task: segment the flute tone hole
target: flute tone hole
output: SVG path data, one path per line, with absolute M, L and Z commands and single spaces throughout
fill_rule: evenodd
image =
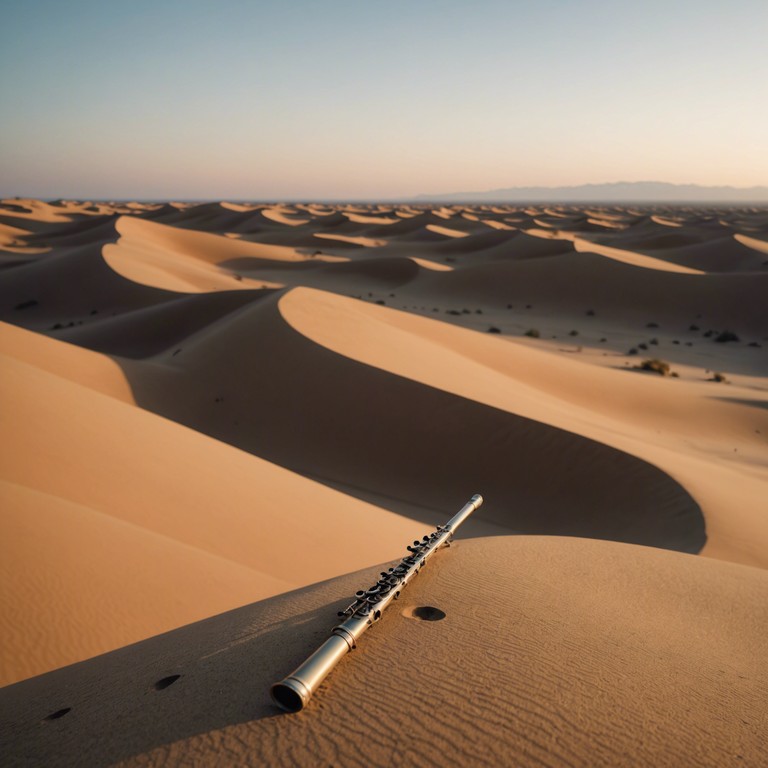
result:
M 446 613 L 440 609 L 432 606 L 419 606 L 409 608 L 403 611 L 403 615 L 407 618 L 425 621 L 438 621 L 443 619 L 446 617 Z

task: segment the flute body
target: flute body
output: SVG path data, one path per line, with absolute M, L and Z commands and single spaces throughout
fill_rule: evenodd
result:
M 474 495 L 448 523 L 437 527 L 435 531 L 407 548 L 410 553 L 396 566 L 381 573 L 381 577 L 370 589 L 357 591 L 354 601 L 338 616 L 345 619 L 333 629 L 330 637 L 303 663 L 286 678 L 272 686 L 271 695 L 274 702 L 281 708 L 289 712 L 297 712 L 305 706 L 314 692 L 346 653 L 356 647 L 357 642 L 361 635 L 380 618 L 386 607 L 399 597 L 402 591 L 438 549 L 449 544 L 456 530 L 483 502 L 481 495 Z

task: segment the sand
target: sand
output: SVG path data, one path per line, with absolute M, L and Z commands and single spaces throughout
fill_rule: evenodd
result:
M 766 621 L 768 550 L 768 212 L 761 208 L 444 206 L 48 202 L 13 199 L 0 202 L 0 348 L 3 400 L 0 686 L 5 764 L 71 764 L 87 754 L 90 764 L 184 762 L 335 764 L 697 765 L 756 764 L 766 749 Z M 476 491 L 487 501 L 410 590 L 300 716 L 277 715 L 265 691 L 313 649 L 333 625 L 335 608 L 370 577 L 360 570 L 401 557 L 406 543 L 452 515 Z M 407 620 L 401 611 L 418 604 L 438 605 L 449 615 L 442 623 Z M 674 377 L 636 370 L 651 357 L 668 362 Z M 174 673 L 182 677 L 160 692 L 152 684 Z
M 372 579 L 372 569 L 256 603 L 5 689 L 1 699 L 4 744 L 33 764 L 71 765 L 87 754 L 91 765 L 215 764 L 388 766 L 397 764 L 562 766 L 713 765 L 760 765 L 765 755 L 766 652 L 766 572 L 761 569 L 638 546 L 571 538 L 519 536 L 464 540 L 437 555 L 350 655 L 344 658 L 304 711 L 296 715 L 278 714 L 268 695 L 269 686 L 303 660 L 328 634 L 335 612 L 356 588 Z M 441 621 L 421 621 L 406 617 L 418 606 L 438 607 L 447 615 Z

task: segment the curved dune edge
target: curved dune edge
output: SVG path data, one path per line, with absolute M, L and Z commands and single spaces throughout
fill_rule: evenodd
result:
M 647 269 L 685 274 L 705 274 L 704 271 L 669 262 L 664 260 L 636 252 L 603 245 L 575 236 L 571 238 L 577 251 L 595 253 L 620 262 Z
M 466 237 L 470 234 L 464 231 L 434 224 L 430 224 L 425 227 L 427 231 L 450 238 L 462 238 Z
M 263 216 L 279 224 L 296 227 L 306 224 L 310 220 L 306 219 L 294 218 L 291 211 L 281 207 L 268 208 L 268 207 L 261 210 Z
M 250 283 L 236 277 L 231 270 L 219 267 L 222 262 L 240 259 L 264 260 L 282 262 L 297 262 L 306 260 L 291 247 L 262 245 L 209 233 L 181 229 L 166 224 L 124 216 L 118 219 L 115 225 L 119 238 L 116 243 L 106 244 L 103 250 L 104 260 L 116 273 L 133 282 L 175 292 L 189 293 L 253 288 Z
M 521 342 L 485 334 L 389 308 L 363 302 L 328 292 L 305 287 L 282 292 L 277 298 L 281 316 L 291 328 L 317 344 L 347 358 L 485 404 L 537 418 L 549 414 L 551 421 L 572 431 L 583 431 L 589 424 L 604 423 L 617 433 L 624 424 L 652 433 L 659 426 L 691 436 L 705 435 L 712 427 L 712 421 L 723 422 L 734 415 L 729 403 L 714 400 L 706 405 L 703 419 L 709 423 L 690 424 L 696 413 L 701 413 L 701 405 L 692 403 L 688 392 L 670 389 L 662 379 L 628 375 L 626 370 L 592 366 L 573 356 L 562 357 Z M 642 413 L 632 406 L 650 394 L 657 395 Z M 600 407 L 595 407 L 594 391 L 601 391 Z M 654 427 L 648 427 L 648 412 L 654 414 Z
M 339 334 L 350 333 L 373 350 L 399 351 L 401 344 L 397 336 L 373 333 L 365 321 L 365 304 L 330 294 L 303 289 L 266 298 L 228 315 L 171 350 L 147 360 L 121 361 L 139 406 L 287 468 L 414 518 L 429 519 L 469 486 L 482 486 L 493 500 L 479 517 L 509 530 L 607 538 L 698 552 L 705 542 L 703 519 L 697 503 L 673 478 L 629 453 L 527 417 L 486 399 L 482 386 L 474 397 L 449 391 L 339 353 L 295 330 L 280 309 L 295 302 L 320 325 L 328 319 Z M 425 344 L 424 364 L 433 363 L 440 372 L 451 357 Z M 482 381 L 489 372 L 474 366 L 469 377 Z M 331 315 L 323 309 L 322 302 L 330 302 Z
M 760 253 L 768 254 L 768 240 L 756 238 L 740 234 L 735 234 L 734 239 L 741 244 Z
M 435 261 L 414 256 L 409 258 L 419 266 L 434 271 L 453 271 L 455 268 L 448 264 L 443 264 Z
M 762 435 L 768 432 L 768 414 L 761 408 L 746 410 L 737 403 L 709 396 L 708 383 L 670 382 L 586 364 L 575 358 L 557 357 L 548 352 L 405 313 L 307 289 L 296 289 L 280 296 L 280 310 L 287 323 L 314 342 L 351 359 L 481 403 L 577 434 L 643 459 L 683 484 L 703 508 L 708 530 L 708 541 L 702 553 L 767 568 L 768 529 L 761 510 L 766 478 L 750 472 L 750 468 L 723 462 L 722 445 L 742 431 L 741 451 L 759 464 L 764 447 Z M 601 392 L 599 403 L 595 403 L 595 392 Z
M 759 765 L 764 758 L 768 640 L 763 630 L 768 617 L 768 574 L 758 569 L 617 543 L 547 537 L 499 537 L 459 542 L 439 553 L 337 668 L 300 715 L 283 715 L 269 702 L 268 687 L 288 673 L 323 641 L 352 592 L 370 581 L 377 567 L 232 611 L 0 691 L 0 734 L 13 764 L 22 759 L 51 766 L 75 764 L 84 753 L 95 764 L 216 764 L 225 756 L 230 764 L 326 764 L 388 766 L 399 763 L 458 766 L 473 764 L 539 766 Z M 436 606 L 447 615 L 443 621 L 425 622 L 406 618 L 409 607 Z M 43 719 L 68 707 L 70 711 L 54 721 Z
M 386 244 L 386 240 L 378 240 L 371 238 L 353 236 L 329 233 L 314 233 L 314 237 L 327 240 L 335 241 L 360 247 L 372 248 L 379 247 Z

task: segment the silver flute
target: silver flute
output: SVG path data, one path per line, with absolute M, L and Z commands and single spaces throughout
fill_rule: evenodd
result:
M 357 591 L 353 602 L 337 615 L 344 620 L 333 629 L 330 637 L 304 662 L 286 678 L 270 687 L 272 699 L 279 707 L 289 712 L 297 712 L 304 708 L 313 694 L 345 654 L 356 647 L 357 640 L 372 625 L 377 622 L 388 605 L 399 597 L 402 590 L 425 565 L 430 557 L 439 549 L 449 544 L 459 526 L 484 502 L 480 494 L 473 496 L 456 515 L 429 535 L 407 547 L 409 554 L 396 566 L 381 573 L 381 577 L 370 589 Z

